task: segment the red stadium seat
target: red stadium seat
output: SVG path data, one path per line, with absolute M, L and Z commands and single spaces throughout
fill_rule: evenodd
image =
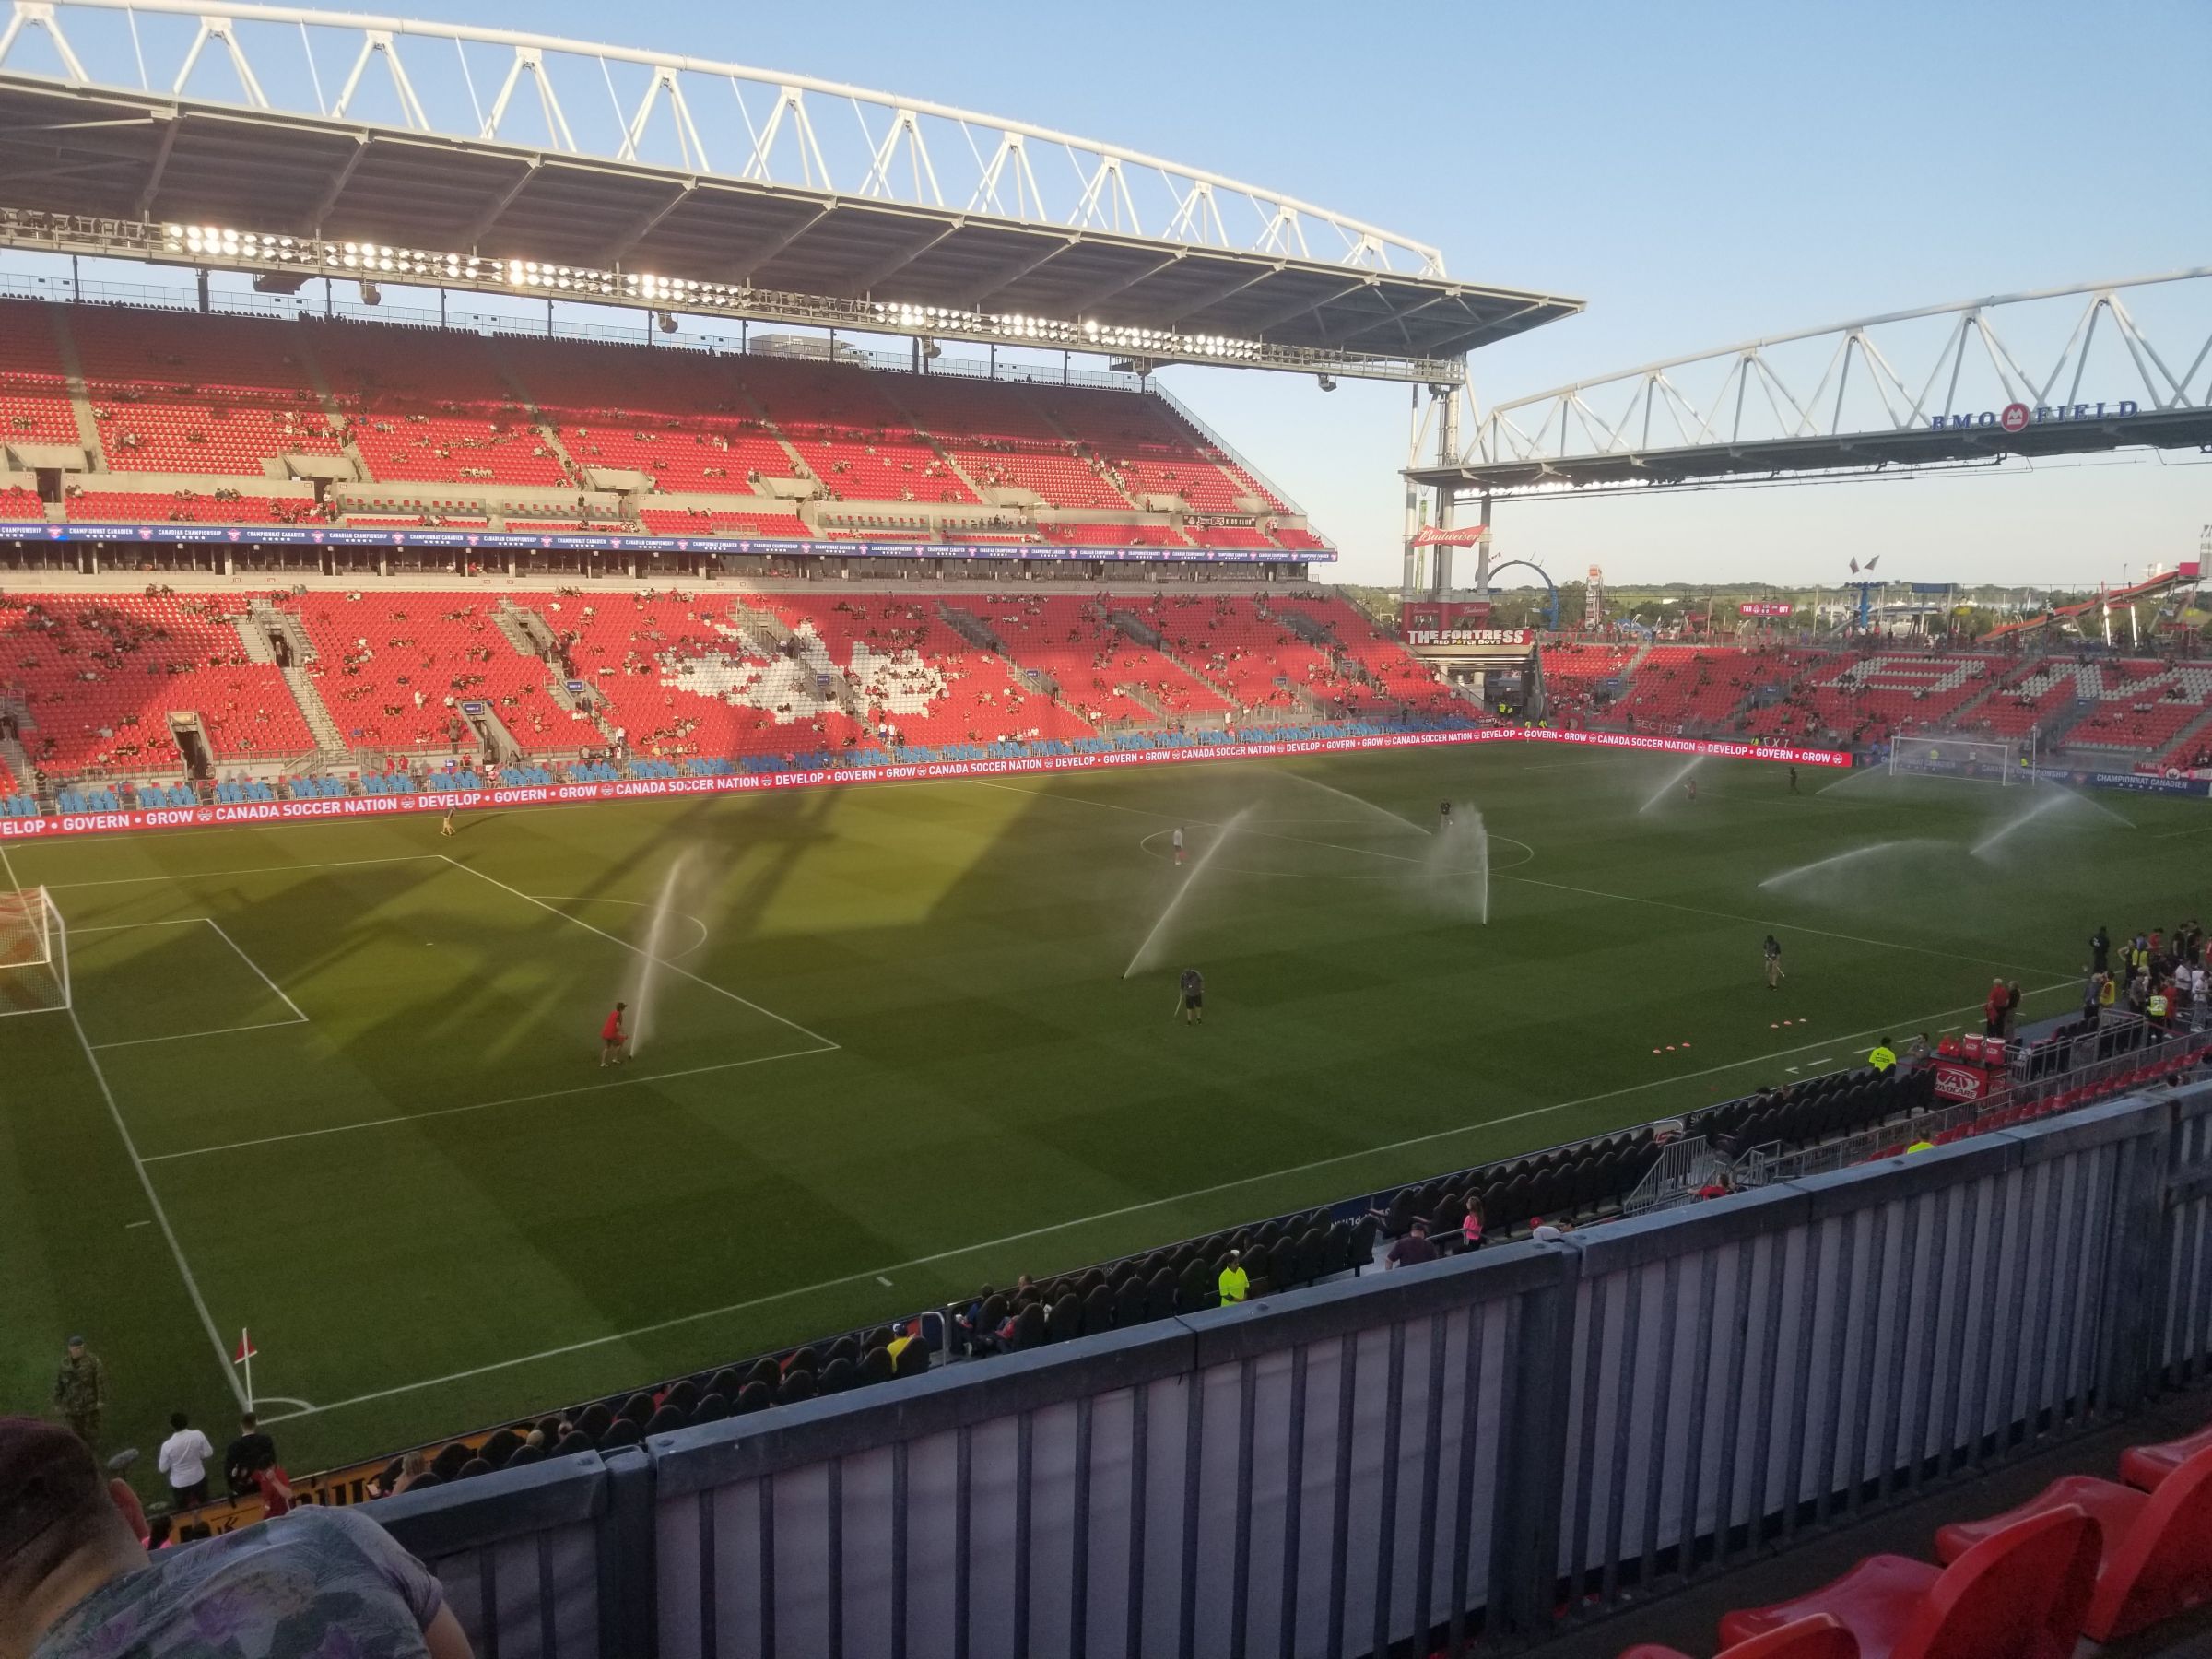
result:
M 1724 1650 L 1716 1659 L 1858 1659 L 1860 1651 L 1855 1640 L 1841 1622 L 1830 1615 L 1818 1614 L 1797 1620 Z M 1644 1643 L 1624 1651 L 1619 1659 L 1690 1659 L 1677 1650 L 1661 1644 Z
M 2194 1433 L 2167 1442 L 2132 1448 L 2123 1453 L 2120 1469 L 2123 1481 L 2143 1491 L 2154 1490 L 2187 1460 L 2212 1448 L 2212 1424 Z
M 1829 1585 L 1786 1603 L 1730 1613 L 1720 1623 L 1723 1643 L 1741 1643 L 1818 1612 L 1831 1614 L 1852 1632 L 1865 1659 L 2068 1659 L 2082 1630 L 2094 1588 L 2099 1552 L 2097 1524 L 2079 1505 L 2065 1505 L 1993 1533 L 1945 1569 L 1889 1554 L 1872 1557 Z
M 2101 1532 L 2101 1553 L 2096 1588 L 2086 1620 L 2085 1634 L 2100 1643 L 2128 1636 L 2212 1599 L 2212 1447 L 2186 1460 L 2150 1494 L 2088 1475 L 2060 1478 L 2026 1503 L 1985 1521 L 1945 1527 L 1936 1534 L 1937 1555 L 1946 1563 L 1959 1559 L 1975 1546 L 2018 1522 L 2073 1505 L 2091 1515 Z

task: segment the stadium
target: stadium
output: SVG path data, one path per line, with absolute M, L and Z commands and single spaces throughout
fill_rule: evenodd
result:
M 1585 308 L 1369 222 L 1112 142 L 797 74 L 499 28 L 190 0 L 16 0 L 0 25 L 0 1600 L 43 1488 L 12 1459 L 90 1454 L 163 1573 L 348 1511 L 411 1552 L 429 1652 L 494 1653 L 1670 1653 L 1658 1638 L 1742 1654 L 2183 1653 L 2212 1602 L 2212 1008 L 2199 896 L 2212 767 L 2212 670 L 2196 562 L 2149 557 L 2026 596 L 1897 574 L 1651 591 L 1545 569 L 1526 527 L 1573 500 L 2202 453 L 2212 442 L 2212 270 L 2004 293 L 1760 338 L 1494 403 L 1475 368 Z M 1336 580 L 1358 554 L 1198 407 L 1229 374 L 1304 394 L 1381 382 L 1410 401 L 1394 589 Z

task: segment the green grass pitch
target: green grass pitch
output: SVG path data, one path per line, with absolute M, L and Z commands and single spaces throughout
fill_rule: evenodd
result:
M 2196 909 L 2205 804 L 2134 798 L 2047 811 L 1977 859 L 1967 852 L 2031 800 L 2025 791 L 1805 771 L 1794 798 L 1780 765 L 1706 762 L 1694 804 L 1665 783 L 1678 760 L 1503 746 L 473 814 L 448 841 L 434 818 L 49 841 L 9 849 L 14 882 L 49 885 L 70 926 L 76 1010 L 0 1019 L 0 1405 L 42 1410 L 64 1335 L 82 1328 L 111 1366 L 110 1442 L 152 1447 L 179 1406 L 220 1434 L 233 1408 L 228 1347 L 253 1328 L 256 1389 L 295 1472 L 335 1464 L 925 1306 L 1026 1270 L 1041 1273 L 1625 1124 L 1857 1061 L 1875 1039 L 1966 1022 L 1995 973 L 2022 982 L 2032 1016 L 2072 1006 L 2092 927 L 2169 924 Z M 634 1063 L 599 1069 L 598 1022 L 637 982 L 651 906 L 679 855 L 686 865 Z M 1494 874 L 1485 926 L 1463 822 L 1446 850 L 1430 834 L 1441 797 L 1487 818 Z M 1180 823 L 1200 865 L 1149 968 L 1124 973 L 1183 881 L 1167 841 Z M 1206 971 L 1205 1026 L 1173 1023 L 1175 970 Z M 1785 944 L 1786 986 L 1764 987 L 1759 946 L 1770 929 Z M 1772 888 L 1776 873 L 1849 853 L 1859 855 Z

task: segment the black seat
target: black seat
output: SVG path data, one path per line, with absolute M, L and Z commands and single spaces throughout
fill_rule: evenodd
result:
M 564 1436 L 556 1446 L 554 1455 L 565 1457 L 593 1452 L 597 1449 L 593 1438 L 580 1431 Z M 418 1481 L 408 1489 L 413 1490 L 422 1483 Z
M 907 1344 L 891 1362 L 894 1375 L 900 1378 L 926 1373 L 930 1366 L 930 1350 L 921 1339 L 917 1338 Z
M 768 1409 L 776 1403 L 776 1390 L 759 1381 L 748 1381 L 741 1389 L 733 1405 L 732 1415 L 746 1415 Z
M 1014 1351 L 1025 1351 L 1041 1346 L 1046 1339 L 1045 1319 L 1041 1308 L 1034 1301 L 1024 1306 L 1015 1317 L 1011 1347 Z
M 1124 1276 L 1112 1293 L 1112 1315 L 1114 1327 L 1127 1329 L 1147 1320 L 1145 1281 L 1133 1272 Z
M 600 1441 L 600 1450 L 605 1451 L 641 1444 L 644 1435 L 640 1424 L 631 1418 L 623 1418 L 616 1421 Z
M 867 1349 L 855 1368 L 855 1386 L 865 1386 L 891 1380 L 895 1373 L 893 1361 L 886 1347 L 872 1347 Z
M 1053 1341 L 1067 1340 L 1085 1334 L 1081 1306 L 1070 1289 L 1052 1302 L 1047 1316 L 1047 1338 Z
M 805 1371 L 810 1372 L 819 1372 L 821 1360 L 815 1348 L 810 1346 L 803 1346 L 791 1353 L 783 1361 L 782 1367 L 782 1374 L 787 1375 L 795 1371 Z
M 618 1415 L 622 1418 L 641 1426 L 653 1416 L 655 1406 L 652 1395 L 641 1391 L 629 1395 L 621 1407 Z
M 511 1429 L 502 1429 L 490 1435 L 477 1453 L 495 1469 L 505 1466 L 524 1443 L 524 1437 Z
M 460 1469 L 474 1454 L 467 1446 L 460 1442 L 454 1442 L 442 1447 L 429 1465 L 432 1472 L 447 1481 L 456 1478 Z
M 823 1365 L 818 1381 L 819 1393 L 824 1395 L 841 1394 L 853 1387 L 857 1380 L 856 1360 L 836 1354 Z
M 794 1370 L 785 1374 L 777 1394 L 776 1404 L 788 1405 L 816 1397 L 819 1391 L 816 1377 L 810 1370 Z
M 728 1400 L 719 1392 L 710 1391 L 701 1396 L 691 1411 L 691 1420 L 694 1425 L 721 1421 L 731 1416 L 731 1407 Z
M 845 1360 L 849 1365 L 857 1361 L 860 1356 L 861 1345 L 854 1336 L 849 1335 L 837 1338 L 830 1347 L 825 1357 L 826 1361 Z
M 1176 1303 L 1178 1312 L 1187 1313 L 1216 1306 L 1218 1294 L 1215 1274 L 1203 1264 L 1194 1261 L 1178 1280 Z
M 493 1473 L 494 1465 L 483 1457 L 471 1457 L 460 1465 L 455 1478 L 468 1479 Z
M 585 1407 L 575 1422 L 576 1429 L 582 1434 L 595 1441 L 613 1425 L 614 1415 L 604 1404 L 594 1403 Z
M 542 1447 L 524 1443 L 516 1449 L 507 1461 L 505 1467 L 512 1468 L 525 1466 L 541 1463 L 545 1460 L 546 1453 Z
M 667 1433 L 689 1426 L 691 1416 L 688 1411 L 672 1404 L 663 1403 L 643 1426 L 643 1431 L 649 1435 Z
M 1172 1269 L 1163 1265 L 1149 1279 L 1145 1288 L 1143 1318 L 1148 1322 L 1171 1317 L 1176 1311 L 1177 1277 Z
M 745 1380 L 741 1373 L 732 1368 L 724 1367 L 714 1373 L 705 1391 L 706 1394 L 721 1395 L 726 1401 L 733 1399 L 743 1385 Z
M 661 1402 L 663 1408 L 673 1406 L 679 1411 L 689 1412 L 696 1405 L 702 1392 L 699 1384 L 688 1378 L 677 1382 L 667 1390 Z
M 774 1359 L 764 1357 L 754 1363 L 747 1374 L 746 1384 L 760 1384 L 771 1392 L 780 1387 L 783 1373 L 782 1369 Z
M 1083 1328 L 1086 1334 L 1097 1334 L 1113 1329 L 1115 1322 L 1115 1301 L 1112 1294 L 1101 1280 L 1082 1300 Z

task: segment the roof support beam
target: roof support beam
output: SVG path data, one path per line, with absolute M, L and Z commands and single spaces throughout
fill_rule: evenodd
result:
M 516 177 L 488 206 L 485 211 L 465 233 L 463 239 L 471 253 L 476 253 L 483 237 L 488 233 L 506 210 L 533 179 L 541 164 L 539 159 L 534 155 L 527 159 Z
M 1187 257 L 1186 252 L 1179 250 L 1147 266 L 1134 269 L 1126 275 L 1072 296 L 1062 303 L 1065 313 L 1074 319 L 1082 320 L 1084 313 L 1098 304 L 1169 269 Z
M 1164 319 L 1164 326 L 1177 326 L 1192 315 L 1279 274 L 1282 266 L 1271 264 L 1254 271 L 1241 269 L 1232 272 L 1231 278 L 1210 291 L 1193 298 L 1171 316 Z
M 838 205 L 835 198 L 824 201 L 808 216 L 795 223 L 784 233 L 755 252 L 742 266 L 733 273 L 733 279 L 742 284 L 749 285 L 753 276 L 769 262 L 782 253 L 827 218 Z
M 137 216 L 142 218 L 151 218 L 161 182 L 183 117 L 179 112 L 159 112 L 154 116 L 161 128 L 161 134 L 138 199 Z
M 364 134 L 357 136 L 354 148 L 333 174 L 308 216 L 309 233 L 321 236 L 325 218 L 336 204 L 370 147 L 369 137 Z
M 592 262 L 605 267 L 615 267 L 679 206 L 688 200 L 699 183 L 696 177 L 686 180 L 671 195 L 668 200 L 634 221 L 630 228 L 609 242 Z
M 935 228 L 919 239 L 909 243 L 894 254 L 855 276 L 848 286 L 853 294 L 864 296 L 870 294 L 877 284 L 886 280 L 964 228 L 964 221 L 954 219 Z
M 1050 242 L 1041 249 L 1026 255 L 982 280 L 986 285 L 976 289 L 967 302 L 972 310 L 988 311 L 992 301 L 1016 282 L 1041 268 L 1056 257 L 1078 244 L 1078 238 L 1071 235 L 1064 240 Z
M 1372 278 L 1361 276 L 1320 296 L 1302 300 L 1254 318 L 1241 318 L 1232 331 L 1241 335 L 1262 336 L 1266 329 L 1316 311 L 1371 285 Z
M 1335 344 L 1344 345 L 1381 329 L 1398 327 L 1402 339 L 1410 344 L 1410 333 L 1403 327 L 1406 319 L 1445 300 L 1458 299 L 1456 295 L 1436 294 L 1415 305 L 1393 311 L 1387 315 L 1335 336 Z

